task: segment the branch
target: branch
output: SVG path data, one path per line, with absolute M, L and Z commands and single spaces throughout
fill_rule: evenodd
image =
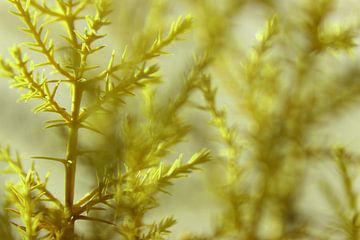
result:
M 31 99 L 36 98 L 42 99 L 45 102 L 39 106 L 35 108 L 35 111 L 44 111 L 53 112 L 58 114 L 66 121 L 70 121 L 71 117 L 67 111 L 61 106 L 57 102 L 54 98 L 57 90 L 58 84 L 51 93 L 47 84 L 47 80 L 43 74 L 42 78 L 42 82 L 39 82 L 38 76 L 34 78 L 33 70 L 29 70 L 27 67 L 28 60 L 23 58 L 21 49 L 16 47 L 12 51 L 12 55 L 16 62 L 14 64 L 19 71 L 16 75 L 15 71 L 8 62 L 0 61 L 0 68 L 5 74 L 7 76 L 13 79 L 14 83 L 13 84 L 14 87 L 28 89 L 30 92 L 22 96 L 23 101 L 27 101 Z
M 37 29 L 37 16 L 34 14 L 32 17 L 29 12 L 28 5 L 24 7 L 21 0 L 7 0 L 14 4 L 18 12 L 10 11 L 15 15 L 21 18 L 27 26 L 28 28 L 22 29 L 31 35 L 35 41 L 30 49 L 44 54 L 48 61 L 49 62 L 45 63 L 50 65 L 58 72 L 69 79 L 75 78 L 59 64 L 56 60 L 54 54 L 54 46 L 52 42 L 47 43 L 47 34 L 46 32 L 43 40 L 42 35 L 44 29 L 42 25 Z

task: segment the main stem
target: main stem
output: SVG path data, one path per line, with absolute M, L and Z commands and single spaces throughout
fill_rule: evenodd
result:
M 65 207 L 68 212 L 68 216 L 67 225 L 65 232 L 62 239 L 66 240 L 70 240 L 74 239 L 74 235 L 75 228 L 74 228 L 76 217 L 73 211 L 75 187 L 76 166 L 77 162 L 78 152 L 78 143 L 79 127 L 80 125 L 79 120 L 79 116 L 82 98 L 82 90 L 78 80 L 80 78 L 77 72 L 72 80 L 71 91 L 72 102 L 71 113 L 71 121 L 69 125 L 69 133 L 68 137 L 66 159 L 67 161 L 65 171 Z M 73 0 L 68 0 L 69 6 L 66 23 L 67 28 L 69 36 L 72 42 L 74 49 L 78 49 L 79 45 L 75 32 L 75 28 L 74 23 L 75 19 L 72 13 Z M 77 58 L 76 53 L 72 57 Z
M 75 188 L 75 184 L 76 166 L 78 154 L 78 139 L 79 125 L 78 121 L 81 104 L 82 94 L 81 90 L 78 84 L 78 82 L 74 82 L 71 89 L 72 101 L 72 120 L 69 127 L 69 133 L 67 145 L 67 151 L 66 158 L 67 162 L 65 170 L 65 206 L 67 211 L 69 211 L 68 225 L 64 235 L 64 239 L 73 239 L 74 235 L 74 227 L 75 219 L 73 213 L 74 196 Z

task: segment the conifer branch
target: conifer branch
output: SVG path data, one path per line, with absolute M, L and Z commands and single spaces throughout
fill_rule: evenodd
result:
M 87 80 L 90 82 L 94 82 L 99 81 L 104 79 L 108 76 L 116 77 L 116 72 L 117 72 L 127 67 L 132 66 L 136 66 L 144 62 L 144 61 L 148 61 L 160 55 L 164 54 L 163 49 L 164 48 L 169 45 L 174 41 L 180 39 L 179 37 L 191 28 L 192 24 L 192 19 L 190 16 L 184 17 L 186 18 L 181 17 L 175 22 L 173 23 L 167 36 L 165 39 L 162 39 L 160 33 L 149 50 L 145 52 L 139 57 L 133 59 L 125 60 L 126 51 L 124 51 L 120 64 L 113 65 L 100 73 L 95 77 Z M 111 63 L 114 60 L 110 60 Z
M 132 94 L 132 91 L 137 87 L 142 86 L 148 83 L 154 83 L 158 81 L 156 74 L 158 70 L 158 65 L 153 65 L 147 68 L 144 64 L 139 70 L 135 72 L 131 75 L 126 77 L 117 85 L 110 86 L 104 93 L 100 96 L 95 104 L 86 108 L 86 109 L 81 112 L 79 119 L 82 122 L 86 120 L 90 116 L 98 111 L 104 110 L 104 105 L 112 101 L 119 102 L 117 103 L 122 103 L 122 99 L 125 95 Z
M 18 155 L 16 159 L 13 159 L 10 155 L 10 148 L 0 149 L 0 161 L 3 161 L 7 163 L 9 167 L 9 173 L 14 173 L 18 175 L 19 177 L 24 178 L 28 175 L 27 174 L 23 168 L 21 162 L 20 158 Z M 63 204 L 46 188 L 46 181 L 41 183 L 39 178 L 34 182 L 34 186 L 41 192 L 43 192 L 46 197 L 52 201 L 61 209 L 63 208 Z
M 158 238 L 163 239 L 162 237 L 165 235 L 167 235 L 170 233 L 169 228 L 176 224 L 176 220 L 172 217 L 168 217 L 163 219 L 158 223 L 155 223 L 151 224 L 148 233 L 144 234 L 141 239 L 145 240 L 160 239 Z
M 190 16 L 183 17 L 179 17 L 177 21 L 173 23 L 172 24 L 169 33 L 163 40 L 160 32 L 158 36 L 156 39 L 149 50 L 142 56 L 141 61 L 145 61 L 156 57 L 166 53 L 162 49 L 164 48 L 176 40 L 180 40 L 179 36 L 183 34 L 191 28 L 192 24 L 192 19 Z
M 202 150 L 192 156 L 190 160 L 185 164 L 181 164 L 182 156 L 175 160 L 173 164 L 169 166 L 162 164 L 159 165 L 159 167 L 151 168 L 146 171 L 146 175 L 144 177 L 141 181 L 140 187 L 147 189 L 158 189 L 161 191 L 165 191 L 165 187 L 172 184 L 171 181 L 174 179 L 186 176 L 188 174 L 193 171 L 198 169 L 197 166 L 206 162 L 210 161 L 210 155 L 208 151 Z
M 52 92 L 49 90 L 45 76 L 42 76 L 40 81 L 39 77 L 34 77 L 34 69 L 29 70 L 27 64 L 28 66 L 28 60 L 24 58 L 20 48 L 16 47 L 12 51 L 13 57 L 15 61 L 14 64 L 14 69 L 9 63 L 3 62 L 5 61 L 0 62 L 0 66 L 1 70 L 5 73 L 5 75 L 13 79 L 13 86 L 18 88 L 22 88 L 29 89 L 28 93 L 23 95 L 22 98 L 25 101 L 35 98 L 43 99 L 43 104 L 35 108 L 36 111 L 51 112 L 58 114 L 66 121 L 70 121 L 70 116 L 64 108 L 60 106 L 54 98 L 56 93 L 57 87 Z M 15 73 L 15 68 L 19 72 Z
M 211 123 L 217 128 L 220 134 L 222 141 L 225 145 L 227 149 L 226 157 L 228 169 L 229 184 L 239 179 L 240 170 L 237 162 L 240 152 L 241 147 L 239 143 L 237 138 L 238 134 L 235 128 L 230 128 L 226 120 L 226 111 L 218 108 L 216 102 L 216 95 L 217 89 L 213 87 L 211 81 L 210 76 L 206 75 L 202 75 L 202 80 L 199 87 L 203 95 L 206 102 L 206 106 L 196 106 L 199 108 L 210 113 L 212 117 Z
M 45 33 L 45 37 L 42 39 L 42 35 L 44 28 L 43 26 L 37 27 L 37 18 L 35 14 L 32 16 L 29 11 L 29 3 L 24 8 L 24 6 L 21 0 L 7 0 L 15 6 L 18 12 L 11 12 L 23 20 L 27 27 L 24 31 L 30 34 L 33 38 L 35 40 L 34 47 L 30 48 L 33 50 L 44 54 L 47 59 L 49 64 L 54 67 L 55 70 L 64 76 L 69 79 L 73 79 L 73 76 L 67 71 L 55 60 L 54 46 L 52 42 L 53 41 L 47 42 L 47 33 Z
M 49 16 L 55 17 L 57 19 L 61 20 L 65 17 L 62 14 L 55 10 L 54 10 L 46 5 L 46 2 L 43 0 L 41 5 L 37 0 L 31 0 L 30 2 L 31 6 L 32 6 L 38 10 L 43 14 Z

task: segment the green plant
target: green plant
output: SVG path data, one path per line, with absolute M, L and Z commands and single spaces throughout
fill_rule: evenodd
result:
M 165 0 L 124 0 L 120 1 L 100 0 L 59 0 L 49 1 L 29 0 L 8 0 L 13 9 L 12 13 L 21 19 L 32 40 L 11 48 L 12 59 L 0 59 L 2 74 L 11 79 L 12 86 L 26 91 L 21 98 L 25 102 L 35 100 L 35 112 L 47 113 L 58 118 L 46 121 L 45 128 L 55 128 L 66 144 L 63 156 L 34 156 L 34 161 L 49 161 L 64 167 L 65 196 L 63 200 L 51 192 L 48 187 L 49 175 L 40 176 L 34 165 L 24 164 L 20 156 L 5 148 L 0 151 L 0 160 L 4 165 L 4 174 L 16 174 L 19 182 L 7 184 L 3 210 L 0 214 L 0 235 L 5 239 L 105 239 L 151 240 L 180 238 L 184 240 L 247 239 L 359 239 L 358 195 L 356 187 L 358 156 L 346 147 L 331 147 L 332 142 L 319 141 L 322 127 L 343 114 L 358 101 L 360 93 L 357 46 L 358 34 L 358 19 L 354 24 L 340 23 L 336 21 L 337 5 L 335 0 L 303 1 L 290 2 L 288 7 L 280 7 L 282 1 L 268 0 L 225 0 L 220 2 L 213 0 L 187 0 L 174 2 Z M 200 187 L 212 190 L 217 201 L 216 217 L 210 230 L 206 232 L 183 229 L 178 237 L 171 234 L 177 219 L 170 214 L 153 223 L 147 218 L 148 214 L 162 205 L 158 193 L 172 193 L 180 184 L 170 188 L 176 178 L 187 176 L 206 162 L 207 186 L 195 186 L 190 182 L 187 191 L 192 196 Z M 182 67 L 180 49 L 171 49 L 174 42 L 186 37 L 190 39 L 177 44 L 183 49 L 190 45 L 195 56 L 182 77 L 175 77 L 165 68 L 172 61 L 166 51 L 170 49 Z M 245 35 L 234 23 L 252 24 L 247 13 L 261 8 L 265 25 L 249 51 Z M 299 207 L 307 194 L 307 182 L 321 182 L 316 189 L 328 206 L 325 213 L 305 211 Z M 77 166 L 85 167 L 92 187 L 85 196 L 76 197 Z M 120 55 L 106 46 L 106 33 L 110 33 L 123 50 Z M 321 164 L 337 169 L 331 178 L 337 179 L 338 189 L 320 169 Z M 167 21 L 179 8 L 193 16 L 181 17 L 167 27 Z M 221 107 L 225 89 L 232 99 L 226 109 Z M 182 163 L 183 155 L 189 155 L 189 151 L 197 147 L 209 149 L 190 154 L 188 162 Z M 87 221 L 86 235 L 76 223 L 81 220 Z M 199 120 L 190 122 L 189 114 L 195 115 Z M 104 56 L 109 56 L 107 62 L 97 61 Z M 211 126 L 201 124 L 208 120 Z M 199 218 L 198 225 L 206 221 Z M 192 27 L 193 36 L 188 33 Z M 314 170 L 316 178 L 310 175 Z

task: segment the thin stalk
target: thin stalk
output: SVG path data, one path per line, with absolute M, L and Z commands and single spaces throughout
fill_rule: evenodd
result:
M 67 151 L 66 158 L 67 162 L 65 170 L 65 205 L 66 209 L 70 212 L 68 223 L 69 224 L 66 231 L 65 239 L 72 239 L 74 235 L 74 224 L 75 220 L 73 212 L 74 201 L 75 183 L 76 168 L 78 153 L 78 138 L 79 128 L 78 119 L 80 110 L 82 95 L 82 91 L 77 82 L 74 82 L 71 89 L 72 97 L 72 122 L 69 128 L 69 133 L 67 145 Z
M 75 71 L 75 77 L 72 79 L 68 79 L 72 82 L 71 89 L 72 105 L 71 120 L 71 124 L 69 124 L 69 133 L 68 137 L 67 146 L 65 174 L 65 207 L 68 212 L 69 210 L 68 225 L 63 236 L 63 239 L 70 240 L 74 239 L 75 222 L 76 218 L 74 211 L 74 203 L 75 183 L 76 171 L 77 159 L 79 154 L 78 145 L 79 130 L 80 126 L 79 121 L 79 116 L 82 98 L 82 90 L 78 80 L 80 78 Z M 74 23 L 75 19 L 72 10 L 72 0 L 69 0 L 69 7 L 68 11 L 66 15 L 66 26 L 67 24 L 69 38 L 70 38 L 74 49 L 77 49 L 79 45 L 75 32 L 75 28 Z M 76 59 L 76 54 L 72 56 Z

